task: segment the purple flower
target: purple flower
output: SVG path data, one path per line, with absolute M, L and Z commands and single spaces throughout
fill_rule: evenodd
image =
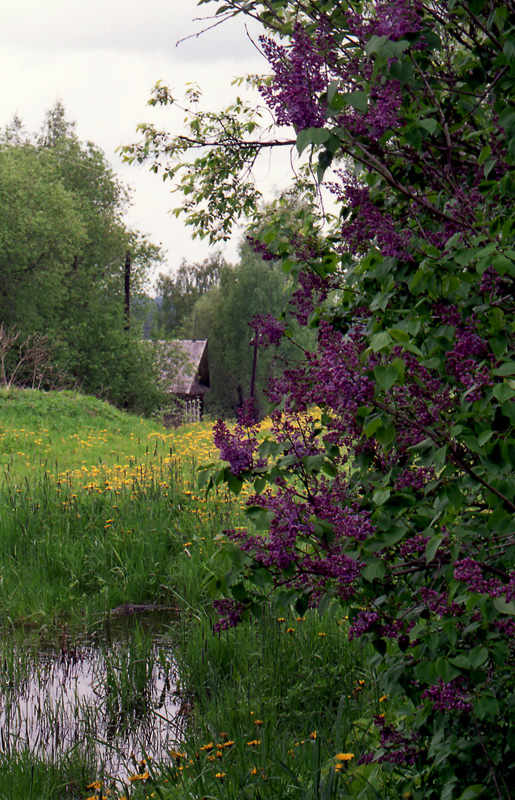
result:
M 441 678 L 437 685 L 431 686 L 421 694 L 421 698 L 431 700 L 435 711 L 457 711 L 465 713 L 471 713 L 472 709 L 468 694 L 464 689 L 461 679 L 459 678 L 445 684 Z
M 232 627 L 236 627 L 241 621 L 242 617 L 242 613 L 245 608 L 243 604 L 234 600 L 226 599 L 218 599 L 213 602 L 214 609 L 219 613 L 223 615 L 213 626 L 213 632 L 219 632 L 222 630 L 226 630 Z
M 291 44 L 288 48 L 266 37 L 260 37 L 261 47 L 274 72 L 274 77 L 270 85 L 260 86 L 260 92 L 273 112 L 278 125 L 292 125 L 298 130 L 311 127 L 323 127 L 325 123 L 325 106 L 318 97 L 327 88 L 328 82 L 327 64 L 335 59 L 332 53 L 333 42 L 331 37 L 321 29 L 313 41 L 301 25 L 297 23 L 291 37 Z
M 238 426 L 234 429 L 236 430 L 232 434 L 222 420 L 218 420 L 215 424 L 213 429 L 215 446 L 220 450 L 220 458 L 228 462 L 234 475 L 238 475 L 252 468 L 254 452 L 257 450 L 257 442 L 254 436 L 251 436 Z
M 252 320 L 249 324 L 255 332 L 255 334 L 258 338 L 258 345 L 266 348 L 271 345 L 277 346 L 280 342 L 285 330 L 285 325 L 277 320 L 271 315 L 261 315 L 259 314 L 254 316 Z

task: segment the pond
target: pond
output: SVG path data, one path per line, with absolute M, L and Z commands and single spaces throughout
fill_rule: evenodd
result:
M 70 632 L 63 626 L 56 641 L 36 641 L 34 637 L 3 635 L 0 668 L 0 749 L 6 755 L 28 750 L 32 756 L 46 760 L 60 761 L 64 756 L 74 753 L 83 754 L 96 773 L 112 780 L 121 780 L 138 771 L 143 760 L 169 760 L 168 751 L 178 746 L 189 707 L 181 696 L 179 679 L 170 636 L 171 615 L 136 614 L 131 617 L 109 618 L 89 630 Z

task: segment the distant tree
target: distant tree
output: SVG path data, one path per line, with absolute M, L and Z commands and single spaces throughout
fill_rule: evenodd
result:
M 141 410 L 137 395 L 150 397 L 156 383 L 149 348 L 141 350 L 141 336 L 137 325 L 130 331 L 125 330 L 124 305 L 124 264 L 127 251 L 131 254 L 131 290 L 135 299 L 143 293 L 151 270 L 161 259 L 159 249 L 124 224 L 123 216 L 130 202 L 129 194 L 114 175 L 101 150 L 91 142 L 83 143 L 76 136 L 74 123 L 67 121 L 62 104 L 58 103 L 48 112 L 39 138 L 24 136 L 22 122 L 16 119 L 0 136 L 0 323 L 27 336 L 37 333 L 46 335 L 62 374 L 86 391 L 103 396 L 120 406 Z
M 283 371 L 285 365 L 297 358 L 298 349 L 286 340 L 277 348 L 259 351 L 254 369 L 255 353 L 253 343 L 255 332 L 252 324 L 254 316 L 280 315 L 287 305 L 290 292 L 288 279 L 273 259 L 265 261 L 246 240 L 239 249 L 240 260 L 236 266 L 226 265 L 220 272 L 218 286 L 214 286 L 199 298 L 192 308 L 184 330 L 188 338 L 209 338 L 211 391 L 206 399 L 207 409 L 210 413 L 234 416 L 238 408 L 254 396 L 257 413 L 263 413 L 267 404 L 264 390 L 270 377 Z
M 156 318 L 157 336 L 163 338 L 178 338 L 184 334 L 184 328 L 195 303 L 210 290 L 219 284 L 221 272 L 226 264 L 219 252 L 199 264 L 189 264 L 183 260 L 177 272 L 173 275 L 159 274 L 156 286 L 157 303 Z

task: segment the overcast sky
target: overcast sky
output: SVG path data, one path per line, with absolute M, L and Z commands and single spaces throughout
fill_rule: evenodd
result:
M 193 21 L 215 11 L 216 5 L 197 7 L 196 0 L 15 0 L 0 0 L 0 127 L 4 127 L 17 113 L 31 132 L 39 131 L 46 111 L 58 100 L 63 102 L 69 119 L 76 121 L 78 138 L 92 141 L 103 149 L 114 170 L 133 190 L 133 206 L 128 217 L 128 222 L 167 250 L 168 270 L 175 270 L 184 256 L 189 262 L 205 258 L 210 252 L 206 242 L 191 241 L 189 228 L 169 214 L 175 198 L 169 194 L 169 185 L 143 167 L 123 165 L 116 148 L 137 140 L 136 127 L 140 121 L 151 121 L 173 133 L 179 132 L 182 115 L 167 109 L 153 109 L 147 106 L 152 86 L 159 80 L 165 81 L 174 91 L 174 96 L 182 98 L 186 82 L 197 82 L 203 90 L 205 107 L 215 110 L 229 104 L 237 93 L 231 82 L 235 76 L 266 71 L 266 64 L 246 33 L 243 18 L 224 23 L 198 37 L 189 38 L 177 45 L 178 41 L 201 30 L 207 24 Z M 289 169 L 286 162 L 283 169 L 262 167 L 259 177 L 272 191 L 284 184 Z M 234 261 L 236 242 L 226 248 L 225 257 Z

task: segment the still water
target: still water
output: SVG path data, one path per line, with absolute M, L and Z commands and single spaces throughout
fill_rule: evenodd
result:
M 153 615 L 150 620 L 139 614 L 137 619 L 109 621 L 90 631 L 72 634 L 63 628 L 56 642 L 43 644 L 4 637 L 0 667 L 0 750 L 7 755 L 27 749 L 36 758 L 59 760 L 72 753 L 83 754 L 98 775 L 120 780 L 137 771 L 142 759 L 167 760 L 167 752 L 178 745 L 185 720 L 186 703 L 180 693 L 180 685 L 170 637 L 166 635 L 166 621 Z

